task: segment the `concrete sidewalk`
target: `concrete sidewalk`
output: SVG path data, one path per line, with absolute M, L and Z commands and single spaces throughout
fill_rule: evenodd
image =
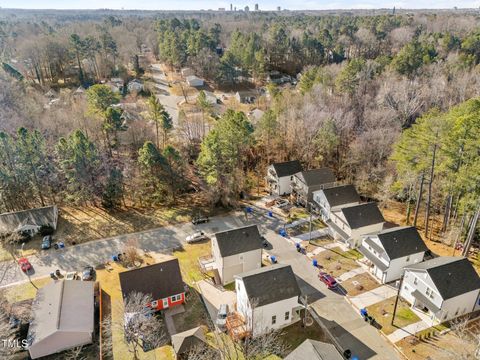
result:
M 349 298 L 353 305 L 359 309 L 361 309 L 388 299 L 397 295 L 397 289 L 394 288 L 388 285 L 382 285 L 382 286 L 353 297 Z
M 411 335 L 413 335 L 418 332 L 426 329 L 430 327 L 432 327 L 423 321 L 419 321 L 419 322 L 408 325 L 403 328 L 399 329 L 388 335 L 387 336 L 388 339 L 393 343 L 395 343 Z
M 364 273 L 368 271 L 362 267 L 360 267 L 351 270 L 345 273 L 344 273 L 338 277 L 337 276 L 337 280 L 338 280 L 341 282 L 345 281 L 357 275 L 363 274 Z

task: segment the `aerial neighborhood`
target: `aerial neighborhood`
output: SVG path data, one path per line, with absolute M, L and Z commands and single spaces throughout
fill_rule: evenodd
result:
M 316 1 L 291 9 L 263 4 L 233 4 L 215 9 L 165 10 L 177 6 L 160 1 L 148 10 L 127 0 L 128 6 L 139 10 L 109 9 L 100 1 L 97 10 L 54 10 L 49 0 L 41 0 L 36 9 L 0 7 L 0 359 L 91 360 L 439 360 L 480 358 L 480 67 L 478 9 L 410 10 L 384 7 L 377 10 L 316 10 Z M 202 7 L 223 6 L 208 0 Z M 347 1 L 348 8 L 358 8 L 356 1 Z M 408 0 L 401 7 L 419 7 Z

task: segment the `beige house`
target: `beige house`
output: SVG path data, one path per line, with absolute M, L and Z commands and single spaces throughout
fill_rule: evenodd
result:
M 36 359 L 45 356 L 58 353 L 76 347 L 92 343 L 94 334 L 94 283 L 85 281 L 55 281 L 38 290 L 32 306 L 32 320 L 29 327 L 28 336 L 29 345 L 28 350 L 31 358 Z
M 57 227 L 58 215 L 58 209 L 56 205 L 55 205 L 14 212 L 0 214 L 0 233 L 4 233 L 8 234 L 16 232 L 24 232 L 29 234 L 32 236 L 38 232 L 42 226 L 51 226 L 55 231 Z
M 212 241 L 212 253 L 214 258 L 215 266 L 219 274 L 220 280 L 223 285 L 230 283 L 234 281 L 234 276 L 247 271 L 261 268 L 262 264 L 262 239 L 260 234 L 256 225 L 249 226 L 221 232 L 215 234 Z

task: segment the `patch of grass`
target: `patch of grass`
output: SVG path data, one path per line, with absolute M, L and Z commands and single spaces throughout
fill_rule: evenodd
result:
M 186 283 L 192 286 L 194 283 L 205 278 L 204 274 L 201 271 L 200 266 L 198 262 L 198 258 L 203 256 L 207 256 L 211 254 L 211 241 L 206 241 L 193 244 L 185 244 L 182 249 L 177 250 L 173 252 L 173 256 L 177 257 L 179 261 L 183 279 Z
M 235 291 L 235 282 L 231 282 L 233 283 L 230 283 L 224 286 L 224 289 L 230 291 Z M 270 262 L 267 263 L 270 264 Z
M 32 299 L 36 296 L 37 290 L 30 282 L 26 282 L 18 285 L 10 286 L 5 288 L 5 295 L 7 300 L 11 303 L 13 303 L 25 300 Z M 40 278 L 32 280 L 33 283 L 39 288 L 40 288 L 51 282 L 52 280 L 49 276 L 44 278 Z
M 357 249 L 351 249 L 343 253 L 344 256 L 351 259 L 358 260 L 363 258 L 364 256 L 364 255 L 360 253 Z
M 204 306 L 200 298 L 200 296 L 194 288 L 190 288 L 190 291 L 187 295 L 186 301 L 184 305 L 185 311 L 181 313 L 172 316 L 177 332 L 181 332 L 203 325 L 208 327 L 208 315 Z
M 303 327 L 303 321 L 301 320 L 296 323 L 282 329 L 282 333 L 281 337 L 284 342 L 288 345 L 289 351 L 293 351 L 297 347 L 304 341 L 308 339 L 323 341 L 328 342 L 328 337 L 317 323 L 315 320 L 312 325 L 307 327 Z
M 295 228 L 288 229 L 288 232 L 290 236 L 294 236 L 307 233 L 310 231 L 310 222 L 306 222 L 299 225 L 294 227 Z M 318 219 L 316 219 L 312 221 L 312 232 L 326 227 L 322 220 Z
M 381 332 L 387 335 L 392 333 L 398 329 L 417 322 L 421 320 L 411 309 L 408 303 L 401 299 L 399 299 L 396 313 L 394 321 L 394 325 L 391 325 L 392 316 L 395 302 L 395 297 L 393 297 L 368 307 L 367 308 L 369 315 L 375 318 L 376 322 L 382 326 Z

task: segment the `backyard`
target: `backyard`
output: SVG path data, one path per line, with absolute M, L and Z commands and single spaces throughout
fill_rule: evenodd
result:
M 377 323 L 381 326 L 381 331 L 387 335 L 392 333 L 398 329 L 417 322 L 422 321 L 411 309 L 409 304 L 401 299 L 399 299 L 396 313 L 394 321 L 394 325 L 391 324 L 395 301 L 395 297 L 393 297 L 367 307 L 368 314 L 374 318 Z

